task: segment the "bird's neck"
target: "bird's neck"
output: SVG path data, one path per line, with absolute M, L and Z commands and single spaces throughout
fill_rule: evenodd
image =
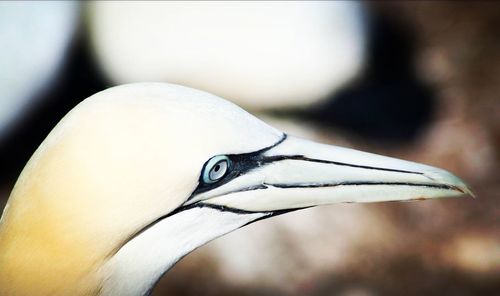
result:
M 196 248 L 219 236 L 223 235 L 265 215 L 264 213 L 240 214 L 229 212 L 223 212 L 209 207 L 195 207 L 195 208 L 180 212 L 166 219 L 160 221 L 127 243 L 109 260 L 101 270 L 107 279 L 104 283 L 102 289 L 102 295 L 148 295 L 162 275 L 172 267 L 177 261 Z
M 100 260 L 92 254 L 92 249 L 76 241 L 68 241 L 55 239 L 52 232 L 45 226 L 43 221 L 31 221 L 27 220 L 25 224 L 10 225 L 7 227 L 3 222 L 0 226 L 0 295 L 97 295 L 99 291 L 99 279 L 95 275 L 94 271 Z
M 0 295 L 97 295 L 99 291 L 99 284 L 102 280 L 97 277 L 95 272 L 106 257 L 97 251 L 103 246 L 99 244 L 100 237 L 92 238 L 83 235 L 73 224 L 68 222 L 69 218 L 61 210 L 61 216 L 48 213 L 47 206 L 39 196 L 40 192 L 34 188 L 25 189 L 18 186 L 13 192 L 5 209 L 0 224 Z M 30 195 L 31 199 L 26 199 L 26 195 Z

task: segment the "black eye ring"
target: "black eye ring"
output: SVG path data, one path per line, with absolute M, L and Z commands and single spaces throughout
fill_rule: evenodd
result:
M 203 181 L 208 184 L 214 183 L 218 181 L 224 177 L 230 169 L 231 163 L 230 159 L 224 155 L 216 156 L 209 160 L 204 169 L 202 177 Z

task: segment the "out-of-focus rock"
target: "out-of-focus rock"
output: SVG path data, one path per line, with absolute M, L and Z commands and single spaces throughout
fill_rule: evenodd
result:
M 500 275 L 500 236 L 485 236 L 479 233 L 473 234 L 465 233 L 456 237 L 444 250 L 443 255 L 450 264 L 470 273 L 482 274 L 495 273 Z

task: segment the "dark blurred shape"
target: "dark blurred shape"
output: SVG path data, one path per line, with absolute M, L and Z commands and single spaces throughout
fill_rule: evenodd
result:
M 0 185 L 7 184 L 13 185 L 25 164 L 33 153 L 51 130 L 67 112 L 84 99 L 97 92 L 104 89 L 106 85 L 92 58 L 85 38 L 80 34 L 76 38 L 67 58 L 67 63 L 59 74 L 56 85 L 45 94 L 40 100 L 44 104 L 40 104 L 28 114 L 15 126 L 11 130 L 0 143 Z
M 309 119 L 322 125 L 338 128 L 366 139 L 383 142 L 401 142 L 413 140 L 431 119 L 434 108 L 434 96 L 432 90 L 416 77 L 414 66 L 415 55 L 414 34 L 408 24 L 385 17 L 374 12 L 369 29 L 370 42 L 368 52 L 368 66 L 365 73 L 358 81 L 335 94 L 323 104 L 315 107 L 304 116 Z

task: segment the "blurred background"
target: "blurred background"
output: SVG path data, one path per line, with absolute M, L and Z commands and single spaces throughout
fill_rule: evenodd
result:
M 453 172 L 468 182 L 478 197 L 417 202 L 368 204 L 343 204 L 304 210 L 253 224 L 210 243 L 182 260 L 161 280 L 153 295 L 500 295 L 500 40 L 500 3 L 492 2 L 197 2 L 36 2 L 0 2 L 0 209 L 4 205 L 17 178 L 27 160 L 53 127 L 69 110 L 88 96 L 113 85 L 141 81 L 161 81 L 177 83 L 208 91 L 233 101 L 271 124 L 298 136 L 438 166 Z

